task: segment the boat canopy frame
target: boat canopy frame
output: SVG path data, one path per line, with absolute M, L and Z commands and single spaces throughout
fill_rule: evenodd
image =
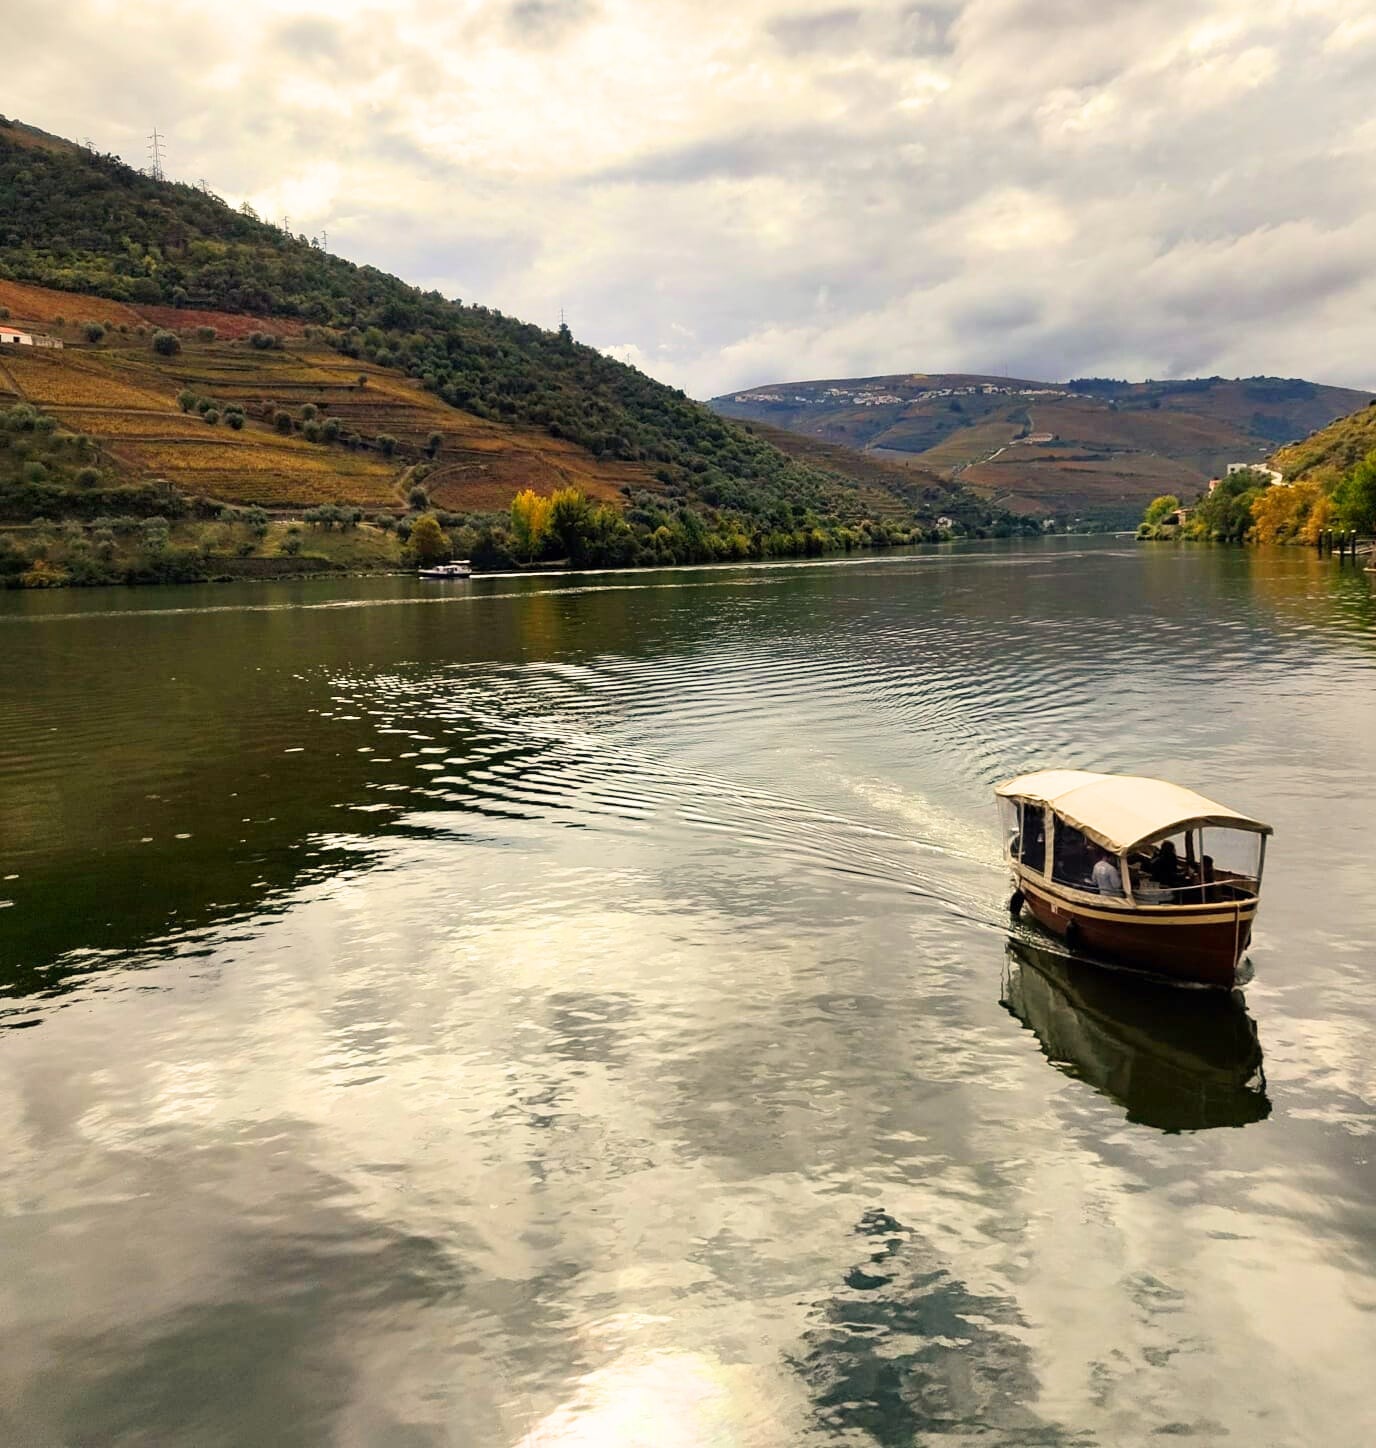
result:
M 1168 782 L 1141 776 L 1110 775 L 1078 770 L 1045 770 L 1015 777 L 994 787 L 997 796 L 1014 802 L 1044 806 L 1116 856 L 1194 828 L 1210 827 L 1256 833 L 1264 838 L 1272 833 L 1272 826 L 1241 814 L 1195 792 Z

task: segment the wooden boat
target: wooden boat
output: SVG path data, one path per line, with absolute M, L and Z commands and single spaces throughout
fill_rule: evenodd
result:
M 1270 1115 L 1259 1034 L 1239 991 L 1184 992 L 1141 973 L 1108 969 L 1020 939 L 1008 943 L 1001 993 L 1001 1004 L 1035 1035 L 1049 1061 L 1124 1108 L 1128 1120 L 1170 1132 L 1244 1126 Z
M 457 560 L 452 562 L 439 564 L 426 568 L 421 568 L 418 572 L 418 576 L 423 579 L 437 580 L 464 579 L 472 576 L 472 569 L 468 560 Z
M 1268 826 L 1182 787 L 1160 780 L 1068 770 L 1047 770 L 1014 778 L 995 787 L 1005 829 L 1005 853 L 1015 882 L 1009 910 L 1015 920 L 1025 907 L 1041 925 L 1086 954 L 1179 981 L 1225 988 L 1234 986 L 1238 965 L 1248 947 L 1258 905 Z

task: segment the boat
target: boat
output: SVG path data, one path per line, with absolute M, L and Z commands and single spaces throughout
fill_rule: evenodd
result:
M 1074 951 L 1177 981 L 1228 989 L 1236 984 L 1239 966 L 1251 941 L 1270 826 L 1170 782 L 1143 777 L 1054 769 L 1019 776 L 995 786 L 1014 888 L 1008 908 L 1015 921 L 1025 908 L 1042 927 L 1065 940 Z
M 472 576 L 472 568 L 469 560 L 458 560 L 419 569 L 418 576 L 423 579 L 437 580 L 464 579 Z
M 1183 992 L 1140 973 L 1103 968 L 1022 939 L 1008 943 L 1001 993 L 1002 1005 L 1035 1035 L 1047 1059 L 1060 1070 L 1084 1082 L 1124 1109 L 1128 1121 L 1172 1132 L 1243 1126 L 1265 1119 L 1270 1113 L 1259 1034 L 1240 991 Z

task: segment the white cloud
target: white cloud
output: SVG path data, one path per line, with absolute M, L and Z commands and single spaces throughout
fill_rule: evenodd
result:
M 156 122 L 169 136 L 169 169 L 312 233 L 328 227 L 332 250 L 550 326 L 565 306 L 576 334 L 700 395 L 795 376 L 1007 367 L 1032 375 L 1271 370 L 1370 385 L 1371 284 L 1359 232 L 1375 201 L 1364 55 L 1375 37 L 1367 0 L 962 0 L 937 3 L 752 0 L 399 0 L 395 4 L 241 0 L 208 68 L 193 60 L 225 29 L 223 6 L 72 0 L 7 20 L 7 112 L 143 160 L 143 135 Z

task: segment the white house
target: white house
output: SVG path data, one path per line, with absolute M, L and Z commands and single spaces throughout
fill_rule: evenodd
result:
M 1239 462 L 1228 463 L 1226 471 L 1230 475 L 1240 471 L 1250 470 L 1269 477 L 1271 484 L 1277 486 L 1283 485 L 1285 480 L 1282 472 L 1259 463 Z
M 61 349 L 63 345 L 61 339 L 41 334 L 34 334 L 6 326 L 0 326 L 0 345 L 20 345 Z

